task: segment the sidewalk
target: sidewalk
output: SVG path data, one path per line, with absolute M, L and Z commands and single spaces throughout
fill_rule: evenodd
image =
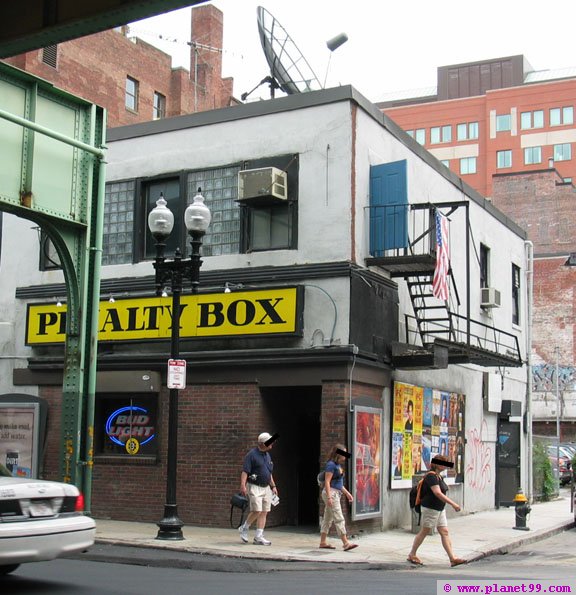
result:
M 341 541 L 335 537 L 330 539 L 336 550 L 318 550 L 319 535 L 315 533 L 306 533 L 290 528 L 272 528 L 266 530 L 266 537 L 272 541 L 271 547 L 253 545 L 252 540 L 254 533 L 251 529 L 249 544 L 242 544 L 236 529 L 209 528 L 190 526 L 183 527 L 184 540 L 171 542 L 155 539 L 158 528 L 154 523 L 145 523 L 103 520 L 96 519 L 97 527 L 96 539 L 98 543 L 104 543 L 233 557 L 285 561 L 345 563 L 380 566 L 407 565 L 406 559 L 414 537 L 409 527 L 350 537 L 359 547 L 349 552 L 342 551 Z M 533 504 L 527 523 L 529 531 L 514 530 L 515 514 L 513 507 L 465 515 L 460 515 L 449 519 L 449 529 L 456 555 L 470 561 L 477 560 L 495 553 L 503 553 L 516 547 L 546 538 L 573 526 L 574 518 L 570 508 L 569 492 L 550 502 Z M 428 567 L 448 566 L 448 559 L 442 547 L 439 535 L 435 534 L 427 537 L 417 554 Z

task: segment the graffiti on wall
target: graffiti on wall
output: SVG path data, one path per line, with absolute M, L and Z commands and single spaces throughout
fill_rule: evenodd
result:
M 485 490 L 491 481 L 493 460 L 493 449 L 488 443 L 484 442 L 483 436 L 487 434 L 487 426 L 486 421 L 483 421 L 480 431 L 476 428 L 467 431 L 466 473 L 465 476 L 467 485 L 479 492 Z
M 556 365 L 547 363 L 532 366 L 533 391 L 540 392 L 554 391 L 556 388 Z M 570 366 L 558 366 L 558 389 L 562 391 L 569 390 L 576 390 L 576 367 Z

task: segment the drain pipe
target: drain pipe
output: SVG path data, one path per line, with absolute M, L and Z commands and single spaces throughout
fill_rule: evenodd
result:
M 533 279 L 534 273 L 533 264 L 534 250 L 532 241 L 526 240 L 525 245 L 528 266 L 526 271 L 527 291 L 526 350 L 527 381 L 526 390 L 526 419 L 528 440 L 527 453 L 528 466 L 527 470 L 528 490 L 527 488 L 529 502 L 533 502 L 533 465 L 532 461 L 533 455 L 532 409 L 532 333 L 533 311 Z

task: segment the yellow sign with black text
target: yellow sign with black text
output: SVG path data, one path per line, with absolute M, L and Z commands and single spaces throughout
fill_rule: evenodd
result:
M 296 335 L 302 333 L 303 287 L 282 287 L 278 288 L 227 293 L 182 295 L 180 311 L 180 337 L 208 338 L 242 336 Z M 138 341 L 170 338 L 172 321 L 172 297 L 147 297 L 143 298 L 117 299 L 112 303 L 107 300 L 100 302 L 98 339 L 103 342 L 120 341 Z M 28 304 L 26 331 L 26 344 L 31 345 L 64 343 L 65 339 L 66 317 L 66 305 L 50 304 Z

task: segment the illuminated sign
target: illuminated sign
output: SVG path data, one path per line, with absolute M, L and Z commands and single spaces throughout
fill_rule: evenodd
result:
M 150 416 L 147 409 L 137 406 L 128 406 L 117 409 L 108 417 L 105 428 L 106 434 L 111 441 L 125 448 L 129 454 L 137 454 L 140 447 L 151 441 L 155 436 L 155 427 L 152 425 Z
M 302 332 L 303 287 L 284 287 L 279 288 L 228 293 L 181 295 L 180 328 L 180 337 L 212 338 L 238 336 L 298 335 Z M 168 297 L 147 297 L 143 298 L 117 299 L 113 304 L 107 300 L 100 302 L 98 339 L 103 342 L 120 341 L 137 341 L 170 338 L 172 321 L 172 299 Z M 55 304 L 28 304 L 26 327 L 26 344 L 31 345 L 64 343 L 65 339 L 66 319 L 66 307 Z

